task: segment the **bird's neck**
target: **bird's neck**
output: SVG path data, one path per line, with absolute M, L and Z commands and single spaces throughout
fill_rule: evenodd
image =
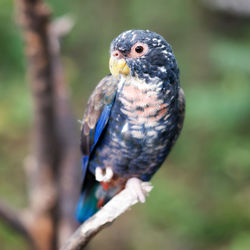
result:
M 125 76 L 121 75 L 119 79 L 118 88 L 118 93 L 130 91 L 132 91 L 133 93 L 135 95 L 140 93 L 138 92 L 142 92 L 144 93 L 148 92 L 152 93 L 152 92 L 156 93 L 160 93 L 162 89 L 163 85 L 163 81 L 162 81 L 158 78 L 152 78 L 150 82 L 146 82 L 146 80 L 141 79 L 136 76 L 129 76 L 131 75 Z M 133 92 L 132 89 L 133 88 L 137 92 Z M 131 87 L 129 90 L 126 88 L 130 86 Z M 125 86 L 125 91 L 124 89 Z

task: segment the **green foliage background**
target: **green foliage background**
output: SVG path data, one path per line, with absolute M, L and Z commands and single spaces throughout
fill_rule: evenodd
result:
M 137 206 L 91 242 L 90 249 L 108 249 L 145 250 L 158 249 L 181 250 L 206 249 L 223 250 L 250 250 L 250 132 L 249 128 L 250 114 L 250 20 L 232 17 L 219 13 L 213 13 L 202 7 L 199 1 L 185 0 L 154 1 L 142 0 L 115 1 L 115 0 L 72 1 L 52 0 L 50 4 L 56 17 L 65 14 L 72 15 L 76 23 L 74 29 L 62 42 L 62 52 L 66 75 L 72 94 L 73 105 L 76 119 L 81 119 L 88 97 L 97 83 L 108 71 L 109 45 L 112 39 L 124 30 L 131 29 L 149 29 L 161 34 L 172 44 L 181 72 L 181 83 L 186 95 L 187 109 L 185 124 L 182 134 L 169 158 L 153 179 L 154 188 L 146 204 Z M 17 208 L 25 207 L 27 200 L 23 162 L 29 151 L 29 143 L 32 118 L 32 105 L 25 72 L 26 64 L 23 49 L 23 44 L 18 27 L 15 23 L 13 2 L 8 0 L 0 0 L 0 184 L 0 196 Z M 0 222 L 0 245 L 2 250 L 27 249 L 27 245 L 16 233 Z

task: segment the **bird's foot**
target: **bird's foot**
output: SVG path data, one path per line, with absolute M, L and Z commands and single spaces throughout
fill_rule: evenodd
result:
M 126 184 L 126 189 L 127 189 L 142 203 L 144 203 L 146 201 L 146 197 L 152 189 L 153 187 L 150 182 L 144 182 L 137 178 L 134 177 L 129 179 L 128 180 Z
M 107 167 L 104 169 L 103 169 L 99 167 L 98 166 L 95 170 L 95 177 L 98 182 L 110 182 L 110 181 L 112 178 L 114 174 L 112 169 L 111 167 Z

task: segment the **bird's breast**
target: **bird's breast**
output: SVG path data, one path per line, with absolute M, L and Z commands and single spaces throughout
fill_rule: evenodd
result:
M 162 83 L 158 82 L 154 84 L 150 84 L 140 80 L 136 79 L 137 80 L 130 79 L 130 81 L 125 81 L 122 86 L 120 90 L 117 98 L 120 103 L 120 111 L 124 118 L 125 117 L 123 125 L 121 132 L 125 135 L 132 136 L 135 138 L 140 139 L 147 137 L 157 137 L 159 131 L 164 130 L 166 121 L 168 116 L 168 104 L 166 103 L 161 91 L 162 87 Z

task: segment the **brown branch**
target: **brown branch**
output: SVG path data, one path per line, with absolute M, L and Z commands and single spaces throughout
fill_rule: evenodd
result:
M 60 57 L 60 48 L 59 37 L 69 31 L 72 25 L 68 18 L 64 18 L 54 23 L 50 23 L 51 14 L 46 4 L 41 0 L 16 0 L 18 15 L 18 19 L 23 31 L 23 36 L 26 43 L 26 52 L 28 63 L 28 70 L 34 110 L 33 138 L 32 143 L 32 154 L 28 159 L 26 169 L 28 180 L 30 203 L 29 214 L 27 218 L 30 230 L 38 248 L 44 250 L 55 249 L 67 237 L 75 230 L 76 226 L 73 215 L 78 194 L 79 172 L 78 142 L 76 130 L 76 123 L 70 106 L 68 90 L 65 83 L 62 65 Z
M 61 38 L 66 35 L 71 31 L 74 26 L 74 21 L 69 15 L 65 15 L 58 18 L 53 21 L 50 28 L 52 33 L 56 38 L 57 39 Z
M 18 212 L 13 210 L 12 208 L 7 205 L 4 201 L 0 200 L 0 220 L 2 221 L 11 228 L 18 232 L 19 233 L 26 238 L 31 245 L 32 246 L 34 247 L 34 243 L 28 230 L 27 227 L 22 219 L 22 218 Z
M 71 109 L 69 91 L 65 82 L 63 71 L 63 68 L 60 57 L 60 43 L 59 39 L 73 28 L 73 22 L 69 16 L 63 16 L 52 23 L 50 27 L 50 48 L 52 55 L 52 60 L 54 72 L 55 104 L 55 121 L 57 137 L 57 146 L 59 155 L 58 160 L 59 169 L 57 181 L 58 189 L 58 201 L 57 214 L 58 218 L 57 231 L 58 244 L 59 248 L 65 241 L 75 230 L 77 226 L 74 215 L 76 204 L 79 197 L 80 183 L 81 178 L 79 174 L 80 170 L 79 164 L 80 160 L 79 142 L 76 123 Z
M 48 210 L 44 206 L 40 206 L 38 199 L 38 193 L 44 190 L 46 193 L 50 193 L 50 195 L 42 194 L 42 197 L 47 199 L 42 201 L 48 206 L 49 203 L 52 208 L 55 202 L 55 197 L 56 191 L 54 185 L 54 170 L 56 167 L 57 154 L 56 149 L 56 141 L 54 112 L 54 94 L 52 64 L 50 59 L 51 55 L 49 48 L 49 38 L 48 33 L 50 16 L 50 12 L 47 7 L 41 0 L 17 0 L 18 6 L 19 20 L 23 29 L 23 33 L 26 43 L 26 52 L 28 60 L 28 68 L 33 101 L 34 112 L 33 141 L 32 149 L 33 153 L 33 163 L 32 167 L 34 168 L 31 185 L 32 186 L 31 203 L 33 209 L 40 210 Z M 41 185 L 45 188 L 40 189 Z
M 28 61 L 28 70 L 33 103 L 33 112 L 34 120 L 33 127 L 32 150 L 31 163 L 29 167 L 30 172 L 28 181 L 30 198 L 30 210 L 32 213 L 30 224 L 31 231 L 39 249 L 44 249 L 48 250 L 56 246 L 54 239 L 56 223 L 54 216 L 57 200 L 56 176 L 58 159 L 57 140 L 55 121 L 55 113 L 54 74 L 51 57 L 49 32 L 51 13 L 47 6 L 40 0 L 17 0 L 18 19 L 21 26 L 26 44 L 26 53 Z
M 202 0 L 202 1 L 208 8 L 226 13 L 237 16 L 242 17 L 249 17 L 250 15 L 250 1 L 248 0 Z
M 107 225 L 108 225 L 114 221 L 122 214 L 138 202 L 137 198 L 130 190 L 126 188 L 118 194 L 111 200 L 100 210 L 93 216 L 80 226 L 61 249 L 62 250 L 79 250 L 83 249 L 92 238 Z M 151 184 L 145 181 L 142 185 L 143 190 L 147 195 L 152 189 Z

